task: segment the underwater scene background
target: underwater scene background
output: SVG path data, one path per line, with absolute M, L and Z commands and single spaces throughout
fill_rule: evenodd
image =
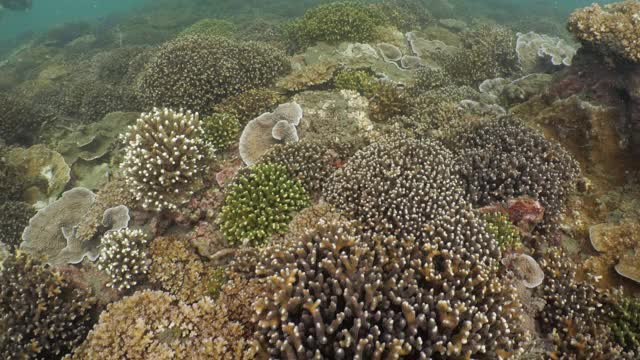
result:
M 640 1 L 377 0 L 365 1 L 220 0 L 94 1 L 0 0 L 0 359 L 132 360 L 155 359 L 640 359 Z

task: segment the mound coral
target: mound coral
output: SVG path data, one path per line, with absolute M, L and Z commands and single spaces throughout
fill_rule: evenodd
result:
M 475 85 L 482 80 L 499 77 L 506 77 L 518 71 L 518 58 L 516 52 L 516 42 L 515 35 L 510 29 L 501 26 L 484 25 L 463 34 L 464 49 L 456 52 L 443 62 L 443 69 L 460 85 Z
M 285 103 L 285 98 L 281 95 L 273 90 L 262 88 L 251 89 L 236 95 L 228 97 L 218 104 L 214 106 L 213 111 L 220 113 L 224 113 L 232 115 L 237 118 L 241 125 L 246 125 L 246 123 L 264 113 L 272 111 L 280 104 Z
M 163 292 L 146 290 L 138 292 L 115 303 L 110 304 L 101 315 L 98 323 L 89 334 L 85 342 L 75 351 L 73 359 L 99 359 L 110 360 L 129 359 L 133 360 L 154 359 L 174 359 L 178 360 L 197 359 L 232 359 L 247 360 L 255 358 L 255 347 L 250 339 L 245 338 L 246 330 L 240 323 L 229 320 L 227 308 L 217 304 L 207 297 L 192 305 L 177 301 L 175 297 Z
M 269 164 L 257 164 L 251 168 L 249 175 L 239 176 L 232 184 L 227 187 L 224 202 L 220 213 L 219 220 L 221 230 L 230 244 L 240 244 L 246 242 L 253 246 L 257 246 L 265 244 L 271 235 L 284 232 L 294 213 L 306 207 L 309 201 L 307 193 L 299 180 L 292 178 L 285 166 Z
M 386 23 L 384 16 L 381 11 L 355 2 L 337 2 L 321 5 L 306 11 L 304 15 L 290 24 L 286 30 L 290 40 L 296 48 L 304 48 L 320 41 L 333 42 L 345 41 L 360 42 L 367 42 L 373 40 L 376 34 L 376 27 Z
M 0 268 L 0 337 L 0 357 L 4 359 L 50 359 L 59 358 L 69 352 L 84 339 L 91 326 L 90 310 L 95 302 L 85 291 L 72 287 L 68 281 L 58 273 L 52 272 L 46 269 L 34 259 L 23 253 L 7 256 Z
M 23 202 L 9 201 L 0 204 L 0 242 L 12 248 L 16 248 L 20 245 L 23 231 L 28 224 L 30 219 L 35 215 L 35 211 L 31 205 Z
M 429 140 L 393 139 L 374 143 L 357 152 L 344 167 L 334 173 L 325 187 L 323 195 L 328 202 L 352 217 L 362 222 L 366 229 L 372 229 L 379 233 L 400 236 L 418 236 L 429 223 L 466 205 L 463 190 L 452 166 L 454 162 L 453 155 L 438 142 Z
M 233 115 L 225 113 L 215 113 L 202 119 L 202 127 L 204 132 L 204 136 L 207 142 L 217 151 L 222 151 L 238 140 L 240 133 L 240 124 L 237 118 Z
M 346 359 L 391 358 L 495 358 L 516 352 L 525 336 L 519 325 L 520 308 L 513 285 L 503 283 L 495 276 L 492 258 L 499 253 L 498 246 L 469 211 L 456 217 L 435 221 L 424 242 L 360 234 L 354 224 L 323 223 L 289 246 L 278 246 L 264 258 L 258 269 L 259 274 L 271 274 L 267 296 L 256 303 L 259 322 L 259 339 L 272 358 L 323 358 Z
M 127 228 L 108 232 L 103 236 L 101 245 L 102 249 L 98 262 L 98 268 L 108 274 L 112 278 L 108 285 L 119 290 L 127 290 L 137 285 L 140 280 L 145 278 L 149 270 L 149 266 L 147 240 L 147 235 L 141 230 Z
M 149 106 L 181 107 L 194 111 L 205 113 L 210 112 L 213 106 L 225 98 L 253 88 L 269 86 L 281 75 L 285 74 L 291 67 L 283 52 L 267 45 L 251 42 L 241 42 L 221 37 L 214 37 L 202 35 L 187 35 L 171 41 L 160 48 L 142 73 L 137 88 L 139 97 Z
M 568 30 L 580 41 L 584 44 L 595 48 L 605 54 L 613 54 L 624 60 L 636 63 L 640 63 L 640 44 L 638 40 L 640 34 L 640 2 L 633 0 L 627 0 L 620 2 L 606 5 L 603 7 L 597 4 L 577 10 L 569 16 L 567 26 Z
M 284 165 L 292 176 L 298 179 L 309 193 L 315 193 L 321 190 L 329 177 L 335 169 L 335 164 L 339 159 L 339 155 L 334 151 L 325 143 L 319 141 L 302 139 L 304 140 L 298 142 L 275 146 L 259 160 L 263 163 L 268 163 Z
M 544 228 L 556 221 L 563 208 L 569 192 L 574 186 L 580 173 L 579 164 L 558 144 L 547 140 L 542 134 L 527 127 L 516 119 L 508 118 L 477 122 L 463 130 L 451 140 L 452 148 L 458 152 L 457 161 L 468 197 L 475 206 L 483 206 L 512 199 L 521 196 L 529 196 L 539 200 L 545 209 Z
M 174 209 L 183 202 L 187 201 L 196 187 L 205 162 L 211 154 L 212 150 L 206 141 L 198 114 L 181 111 L 177 112 L 167 108 L 155 109 L 149 113 L 143 113 L 137 121 L 123 137 L 127 142 L 124 160 L 122 164 L 127 185 L 138 201 L 141 201 L 144 208 L 159 211 L 166 209 Z

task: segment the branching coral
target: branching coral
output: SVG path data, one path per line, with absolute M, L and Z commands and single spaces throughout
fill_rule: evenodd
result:
M 502 249 L 507 249 L 517 247 L 521 245 L 521 240 L 519 230 L 511 222 L 508 215 L 501 212 L 495 212 L 491 213 L 485 213 L 482 217 L 486 224 L 486 230 L 495 237 L 496 240 Z
M 621 294 L 615 298 L 610 315 L 611 321 L 609 325 L 616 343 L 623 347 L 626 350 L 640 354 L 640 299 L 627 297 Z
M 385 24 L 386 20 L 382 12 L 378 9 L 371 8 L 362 4 L 346 1 L 348 2 L 336 2 L 318 6 L 309 10 L 300 18 L 291 23 L 286 30 L 291 42 L 298 48 L 302 48 L 313 45 L 318 41 L 336 42 L 343 41 L 366 42 L 374 39 L 376 26 Z
M 285 102 L 285 97 L 272 90 L 263 88 L 251 89 L 236 95 L 228 97 L 214 107 L 215 112 L 233 115 L 237 118 L 241 125 L 246 125 L 246 123 L 264 113 L 272 111 L 280 104 Z
M 384 0 L 384 1 L 371 5 L 383 13 L 389 23 L 404 32 L 421 28 L 427 25 L 433 21 L 433 18 L 425 6 L 418 0 Z
M 223 206 L 220 213 L 219 220 L 221 230 L 230 243 L 235 244 L 246 242 L 254 246 L 264 245 L 271 235 L 284 232 L 294 213 L 306 207 L 309 201 L 308 195 L 300 181 L 292 177 L 285 166 L 270 164 L 259 164 L 252 167 L 249 174 L 240 176 L 227 188 Z
M 48 359 L 59 358 L 70 351 L 83 340 L 91 325 L 90 311 L 94 301 L 88 293 L 72 287 L 66 279 L 59 274 L 46 269 L 35 260 L 24 253 L 18 253 L 5 259 L 0 271 L 0 345 L 0 357 L 4 359 Z
M 392 84 L 386 83 L 382 83 L 375 91 L 369 103 L 369 117 L 374 121 L 383 122 L 388 120 L 395 116 L 401 116 L 407 114 L 409 111 L 409 98 L 402 89 Z
M 198 115 L 190 112 L 178 112 L 166 109 L 155 109 L 149 113 L 143 113 L 134 125 L 130 127 L 128 133 L 123 136 L 127 142 L 124 161 L 122 165 L 127 184 L 138 201 L 142 201 L 142 207 L 159 211 L 165 209 L 174 209 L 179 205 L 189 199 L 203 170 L 204 164 L 211 152 L 210 146 L 206 143 L 203 130 Z
M 339 72 L 334 79 L 334 84 L 337 90 L 351 90 L 358 91 L 360 94 L 368 97 L 374 94 L 379 85 L 376 78 L 369 72 L 365 70 L 355 70 L 347 69 Z
M 201 35 L 188 35 L 169 42 L 162 47 L 151 60 L 141 75 L 138 85 L 138 95 L 150 106 L 184 107 L 190 110 L 206 113 L 211 111 L 213 106 L 225 98 L 253 88 L 270 86 L 276 78 L 289 70 L 290 65 L 284 54 L 279 50 L 263 44 L 250 42 L 241 42 L 224 38 Z
M 569 31 L 579 40 L 585 44 L 595 47 L 600 51 L 606 54 L 614 54 L 625 60 L 640 63 L 640 44 L 638 40 L 640 36 L 640 2 L 633 0 L 628 0 L 603 6 L 596 4 L 577 10 L 569 16 L 567 26 Z
M 527 127 L 516 119 L 508 118 L 478 122 L 466 128 L 451 140 L 452 147 L 458 152 L 457 161 L 460 165 L 460 174 L 464 182 L 467 194 L 471 202 L 478 207 L 522 196 L 530 196 L 540 201 L 545 210 L 544 228 L 556 221 L 562 210 L 568 195 L 578 178 L 580 171 L 578 164 L 559 144 L 549 141 L 541 134 Z
M 147 241 L 147 235 L 141 230 L 125 228 L 125 229 L 107 232 L 102 239 L 102 248 L 98 263 L 99 269 L 105 271 L 111 278 L 109 285 L 119 290 L 127 290 L 137 285 L 139 281 L 145 278 L 149 270 L 149 265 Z
M 35 211 L 31 205 L 23 202 L 8 201 L 0 204 L 0 242 L 13 248 L 17 248 L 22 240 L 22 235 L 23 231 L 28 224 L 30 219 L 35 215 Z
M 4 92 L 0 94 L 0 109 L 3 109 L 0 113 L 0 138 L 10 144 L 17 143 L 25 145 L 29 145 L 34 139 L 40 126 L 48 119 L 52 116 L 36 106 Z
M 187 28 L 180 33 L 179 36 L 183 36 L 195 34 L 199 34 L 213 36 L 220 36 L 231 37 L 237 31 L 236 26 L 232 23 L 228 21 L 220 19 L 207 18 L 198 21 Z
M 73 359 L 99 359 L 110 360 L 129 359 L 133 360 L 154 359 L 174 359 L 178 360 L 197 359 L 232 359 L 247 360 L 255 358 L 256 351 L 251 339 L 245 338 L 246 330 L 242 324 L 229 320 L 227 307 L 216 304 L 208 296 L 192 305 L 177 301 L 176 298 L 166 293 L 155 291 L 141 291 L 108 306 L 106 311 L 101 314 L 99 322 L 89 334 L 86 341 L 76 350 Z
M 240 124 L 237 118 L 233 115 L 225 113 L 215 113 L 202 119 L 202 127 L 204 132 L 204 136 L 207 142 L 217 151 L 223 151 L 232 144 L 238 140 L 240 133 Z
M 355 359 L 382 358 L 495 358 L 516 352 L 525 336 L 519 325 L 520 308 L 512 285 L 503 283 L 493 275 L 493 257 L 499 253 L 495 241 L 484 232 L 480 224 L 471 213 L 465 212 L 456 217 L 433 222 L 434 226 L 425 237 L 426 242 L 360 234 L 354 224 L 321 224 L 290 246 L 275 247 L 263 260 L 258 270 L 260 274 L 271 274 L 267 296 L 256 303 L 259 320 L 259 339 L 272 358 L 316 358 Z
M 558 250 L 549 250 L 539 262 L 545 273 L 545 279 L 540 290 L 546 303 L 540 314 L 541 329 L 553 343 L 553 348 L 548 355 L 570 359 L 586 359 L 601 358 L 630 359 L 635 358 L 633 352 L 627 352 L 619 345 L 614 342 L 613 333 L 609 331 L 610 316 L 609 293 L 599 289 L 587 282 L 580 282 L 575 279 L 576 267 L 572 261 L 568 259 Z
M 437 142 L 430 140 L 424 142 L 410 139 L 393 139 L 371 144 L 355 154 L 344 167 L 335 171 L 324 190 L 324 196 L 327 201 L 364 224 L 365 228 L 386 234 L 402 236 L 418 236 L 429 223 L 466 205 L 463 189 L 452 168 L 453 160 L 452 154 Z
M 321 190 L 332 173 L 336 169 L 335 164 L 340 160 L 338 154 L 325 143 L 318 141 L 302 139 L 302 141 L 283 145 L 276 145 L 259 160 L 264 163 L 280 164 L 285 166 L 293 177 L 298 179 L 309 193 L 314 193 Z

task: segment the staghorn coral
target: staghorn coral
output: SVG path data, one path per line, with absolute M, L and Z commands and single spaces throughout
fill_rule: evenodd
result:
M 68 281 L 58 273 L 47 270 L 37 261 L 25 254 L 19 252 L 6 258 L 0 268 L 0 339 L 0 357 L 4 359 L 50 359 L 59 358 L 69 352 L 84 339 L 91 326 L 91 318 L 89 313 L 95 300 L 85 291 L 72 287 Z
M 333 43 L 341 41 L 366 42 L 374 39 L 376 35 L 376 27 L 386 23 L 386 19 L 380 10 L 368 7 L 359 3 L 346 1 L 326 4 L 321 5 L 306 11 L 304 15 L 291 23 L 285 29 L 290 41 L 295 48 L 303 48 L 313 45 L 317 42 L 322 41 Z
M 313 358 L 354 359 L 385 358 L 459 358 L 492 359 L 516 353 L 526 336 L 518 323 L 521 310 L 513 285 L 500 281 L 495 275 L 494 256 L 499 256 L 498 246 L 469 211 L 454 217 L 433 222 L 434 228 L 425 235 L 425 242 L 418 242 L 411 238 L 402 239 L 363 235 L 353 223 L 322 223 L 290 245 L 270 248 L 258 267 L 258 274 L 270 275 L 267 294 L 255 304 L 259 321 L 259 340 L 272 358 Z
M 443 68 L 458 85 L 475 85 L 482 80 L 499 77 L 506 77 L 518 71 L 518 58 L 515 50 L 516 46 L 515 34 L 510 29 L 501 26 L 483 25 L 475 29 L 465 32 L 463 37 L 464 43 L 464 48 L 447 57 L 443 63 Z
M 468 198 L 476 206 L 483 206 L 523 196 L 529 196 L 539 200 L 545 210 L 545 216 L 540 231 L 557 221 L 569 193 L 574 186 L 580 173 L 579 164 L 559 144 L 546 140 L 542 134 L 527 127 L 516 119 L 508 118 L 476 122 L 462 130 L 450 140 L 451 147 L 457 152 L 457 161 L 460 165 L 459 173 L 464 182 Z
M 615 55 L 624 60 L 640 64 L 640 44 L 638 40 L 640 34 L 640 2 L 633 0 L 627 0 L 603 6 L 596 4 L 574 11 L 569 17 L 567 24 L 568 30 L 580 41 L 584 44 L 595 48 L 602 53 Z
M 603 359 L 607 358 L 624 359 L 634 359 L 634 353 L 626 351 L 618 344 L 616 344 L 608 327 L 610 310 L 609 301 L 610 294 L 605 290 L 599 289 L 587 282 L 580 282 L 575 279 L 576 273 L 576 265 L 557 249 L 546 251 L 539 263 L 545 274 L 545 279 L 538 291 L 546 304 L 539 314 L 542 333 L 547 335 L 553 346 L 548 355 L 552 357 L 564 359 Z
M 249 174 L 239 176 L 232 184 L 227 187 L 224 202 L 218 219 L 221 230 L 230 244 L 240 244 L 246 242 L 253 246 L 259 246 L 265 244 L 271 235 L 284 232 L 294 213 L 306 207 L 309 201 L 308 196 L 301 182 L 290 175 L 286 167 L 282 165 L 266 164 L 257 164 L 251 168 Z
M 217 151 L 223 151 L 238 140 L 240 133 L 240 124 L 237 118 L 233 115 L 225 113 L 215 113 L 202 119 L 202 127 L 206 141 Z
M 201 174 L 204 170 L 204 165 L 212 150 L 205 140 L 204 134 L 198 114 L 181 111 L 177 112 L 166 108 L 164 109 L 155 109 L 151 112 L 141 114 L 135 125 L 129 127 L 129 131 L 123 136 L 127 143 L 125 150 L 125 156 L 122 166 L 127 184 L 137 200 L 142 202 L 143 208 L 158 211 L 166 209 L 174 209 L 183 202 L 187 201 L 197 186 Z
M 371 144 L 355 154 L 344 167 L 334 172 L 323 192 L 324 198 L 338 209 L 363 223 L 364 227 L 380 233 L 399 236 L 418 236 L 430 222 L 467 205 L 464 199 L 464 192 L 452 166 L 454 162 L 452 154 L 436 141 L 431 140 L 393 139 Z
M 35 215 L 35 211 L 31 205 L 23 202 L 11 201 L 0 203 L 0 243 L 3 243 L 11 248 L 16 248 L 20 245 L 23 231 L 28 224 L 30 219 Z
M 325 143 L 320 141 L 303 139 L 302 141 L 298 142 L 281 145 L 277 145 L 270 149 L 259 161 L 265 163 L 280 164 L 285 166 L 293 177 L 298 179 L 309 193 L 315 193 L 321 191 L 326 181 L 335 169 L 336 162 L 340 160 L 338 154 Z
M 243 337 L 248 333 L 242 324 L 228 319 L 227 307 L 216 304 L 208 296 L 191 305 L 181 302 L 169 294 L 157 291 L 144 290 L 134 294 L 108 306 L 105 312 L 101 313 L 99 322 L 88 335 L 86 340 L 74 353 L 73 360 L 92 359 L 114 360 L 127 359 L 135 360 L 152 359 L 200 360 L 209 359 L 230 359 L 247 360 L 255 358 L 256 350 L 251 339 Z
M 382 83 L 375 91 L 369 102 L 369 116 L 372 121 L 383 122 L 387 121 L 395 116 L 401 116 L 407 114 L 409 110 L 409 98 L 401 88 L 389 83 Z
M 184 302 L 191 303 L 195 302 L 207 295 L 212 295 L 211 292 L 217 292 L 224 282 L 220 283 L 224 276 L 221 277 L 216 268 L 205 264 L 194 251 L 190 250 L 185 242 L 181 238 L 167 237 L 161 237 L 153 240 L 149 248 L 149 254 L 151 259 L 148 276 L 150 281 Z
M 286 98 L 275 91 L 264 88 L 257 88 L 248 90 L 239 94 L 231 96 L 225 99 L 221 103 L 214 105 L 213 111 L 219 113 L 223 113 L 235 116 L 241 125 L 245 125 L 251 120 L 266 112 L 272 111 L 280 104 L 284 103 Z
M 149 270 L 149 264 L 147 244 L 147 240 L 148 236 L 142 230 L 125 228 L 119 230 L 109 231 L 103 236 L 101 244 L 101 252 L 98 262 L 98 268 L 108 274 L 112 278 L 108 285 L 119 290 L 128 290 L 138 284 L 141 280 L 145 278 Z
M 288 72 L 290 65 L 286 57 L 281 51 L 264 44 L 249 42 L 241 42 L 224 38 L 201 35 L 187 35 L 168 42 L 160 48 L 142 73 L 138 82 L 137 91 L 141 99 L 149 106 L 183 107 L 195 111 L 205 113 L 209 112 L 215 104 L 228 97 L 250 89 L 272 85 L 276 78 Z

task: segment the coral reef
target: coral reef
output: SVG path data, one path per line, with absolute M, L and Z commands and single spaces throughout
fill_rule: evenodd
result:
M 353 90 L 363 95 L 368 97 L 373 95 L 378 87 L 377 79 L 370 72 L 363 70 L 356 70 L 346 69 L 348 70 L 343 70 L 337 73 L 334 79 L 334 86 L 339 90 Z
M 149 280 L 182 301 L 188 303 L 196 302 L 205 296 L 218 291 L 222 284 L 220 283 L 222 279 L 216 268 L 203 263 L 195 252 L 191 250 L 183 239 L 172 237 L 161 237 L 153 240 L 149 248 L 149 253 L 151 260 L 149 268 Z
M 277 145 L 270 149 L 260 160 L 261 163 L 268 163 L 284 165 L 292 176 L 298 179 L 309 193 L 316 193 L 321 191 L 326 181 L 335 169 L 337 164 L 340 160 L 340 155 L 333 150 L 328 144 L 316 140 L 308 139 L 304 139 L 298 142 L 281 145 Z
M 0 203 L 0 242 L 8 246 L 13 249 L 18 247 L 22 240 L 22 234 L 30 219 L 35 215 L 35 211 L 32 206 L 23 202 L 11 201 L 8 201 Z
M 640 242 L 637 235 L 640 230 L 640 225 L 634 220 L 627 219 L 617 223 L 605 223 L 593 225 L 589 228 L 589 239 L 594 249 L 601 254 L 597 257 L 608 265 L 614 268 L 618 274 L 634 281 L 640 284 Z
M 633 0 L 624 1 L 603 6 L 596 4 L 577 10 L 570 15 L 567 24 L 568 30 L 580 41 L 584 44 L 595 48 L 602 53 L 615 55 L 621 59 L 636 63 L 640 63 L 640 45 L 637 40 L 640 36 L 640 18 L 638 14 L 640 10 L 640 3 Z
M 434 228 L 425 236 L 425 242 L 359 234 L 355 224 L 321 223 L 290 246 L 275 247 L 260 263 L 258 273 L 271 274 L 267 296 L 256 303 L 259 320 L 259 339 L 271 357 L 319 357 L 353 359 L 378 358 L 493 358 L 516 353 L 525 336 L 518 324 L 521 310 L 513 288 L 494 277 L 491 257 L 499 253 L 496 242 L 487 235 L 472 214 L 464 212 L 459 217 L 433 221 Z M 475 252 L 481 248 L 487 253 Z
M 233 115 L 225 113 L 215 113 L 202 119 L 202 127 L 206 141 L 217 151 L 223 151 L 238 140 L 240 133 L 240 124 L 237 118 Z
M 148 235 L 141 230 L 125 228 L 124 229 L 109 231 L 103 237 L 101 243 L 101 252 L 98 261 L 98 268 L 106 273 L 112 278 L 108 285 L 119 290 L 128 290 L 136 286 L 139 282 L 145 278 L 149 270 L 148 248 L 147 244 L 148 240 Z
M 576 48 L 569 44 L 564 40 L 559 38 L 543 34 L 538 34 L 532 31 L 527 33 L 517 33 L 516 51 L 520 65 L 524 73 L 528 74 L 545 70 L 549 65 L 556 66 L 570 66 L 576 53 Z
M 452 149 L 458 153 L 457 160 L 460 166 L 459 173 L 463 180 L 467 195 L 474 206 L 484 206 L 496 202 L 504 201 L 521 196 L 530 196 L 540 201 L 545 210 L 545 220 L 541 227 L 545 228 L 557 221 L 569 193 L 574 186 L 580 173 L 579 166 L 569 153 L 556 143 L 545 139 L 543 135 L 527 127 L 516 119 L 508 118 L 484 121 L 470 125 L 451 140 Z
M 610 328 L 616 342 L 626 350 L 640 353 L 640 300 L 636 298 L 625 297 L 623 294 L 616 297 L 612 307 Z
M 223 113 L 235 116 L 241 125 L 245 125 L 251 120 L 266 112 L 272 111 L 280 104 L 285 102 L 285 97 L 272 90 L 264 88 L 258 88 L 256 89 L 251 89 L 236 95 L 230 96 L 214 106 L 213 111 L 219 113 Z
M 215 104 L 228 97 L 253 88 L 269 86 L 281 75 L 286 73 L 290 66 L 287 59 L 281 51 L 264 44 L 249 42 L 241 42 L 224 38 L 201 35 L 189 35 L 175 39 L 162 46 L 147 65 L 139 80 L 137 91 L 141 99 L 149 106 L 183 107 L 190 110 L 205 113 L 209 112 Z
M 0 338 L 0 356 L 4 359 L 30 359 L 59 358 L 69 352 L 84 339 L 91 326 L 90 312 L 94 301 L 88 293 L 72 287 L 66 279 L 59 274 L 46 269 L 34 259 L 23 253 L 19 253 L 6 258 L 0 270 L 0 330 L 3 334 Z
M 508 215 L 501 212 L 490 212 L 483 214 L 482 218 L 486 223 L 486 231 L 494 236 L 495 239 L 503 250 L 521 246 L 521 237 L 517 227 L 513 225 Z
M 219 218 L 220 228 L 229 243 L 234 244 L 248 243 L 253 246 L 264 245 L 272 234 L 283 233 L 287 228 L 288 223 L 296 212 L 307 206 L 309 201 L 307 193 L 299 180 L 292 178 L 285 166 L 269 164 L 257 164 L 251 168 L 249 174 L 240 176 L 230 185 L 225 190 L 226 194 Z
M 371 120 L 379 122 L 384 122 L 396 116 L 401 116 L 407 114 L 409 110 L 409 100 L 404 91 L 394 85 L 385 82 L 378 87 L 369 101 L 369 116 Z
M 9 143 L 17 143 L 23 145 L 30 145 L 35 139 L 40 126 L 46 121 L 51 118 L 46 112 L 18 97 L 2 92 L 0 95 L 0 107 L 2 110 L 0 113 L 0 138 Z
M 255 358 L 256 350 L 251 340 L 244 337 L 246 330 L 242 324 L 228 319 L 228 311 L 226 307 L 217 304 L 207 297 L 192 305 L 177 301 L 175 297 L 163 292 L 145 290 L 134 294 L 108 306 L 105 312 L 101 313 L 99 322 L 88 335 L 86 340 L 74 353 L 73 359 L 98 359 L 113 360 L 126 358 L 134 360 L 151 359 L 232 359 L 247 360 Z
M 381 12 L 387 20 L 387 22 L 402 31 L 408 31 L 418 29 L 424 27 L 433 21 L 433 17 L 432 16 L 422 2 L 418 0 L 385 0 L 378 3 L 374 3 L 372 6 Z
M 142 202 L 143 208 L 158 211 L 166 209 L 174 209 L 183 202 L 187 201 L 196 188 L 206 160 L 211 156 L 212 150 L 206 141 L 198 114 L 181 111 L 177 112 L 167 108 L 155 109 L 149 113 L 143 113 L 137 121 L 123 137 L 127 142 L 124 161 L 122 165 L 127 185 L 138 201 Z
M 325 187 L 323 195 L 328 202 L 346 214 L 362 222 L 365 228 L 374 230 L 378 233 L 400 236 L 420 236 L 424 228 L 433 221 L 466 206 L 462 185 L 457 178 L 453 166 L 454 160 L 452 154 L 436 141 L 429 140 L 421 141 L 409 139 L 391 139 L 386 141 L 373 143 L 356 153 L 345 166 L 334 173 Z
M 185 36 L 189 35 L 198 34 L 209 36 L 217 36 L 232 37 L 237 30 L 235 25 L 228 21 L 220 19 L 207 18 L 198 21 L 187 28 L 181 32 L 178 36 Z
M 92 262 L 99 256 L 98 244 L 92 241 L 86 241 L 77 236 L 78 225 L 95 202 L 96 195 L 88 189 L 78 187 L 63 193 L 61 198 L 41 210 L 29 220 L 29 224 L 25 229 L 22 235 L 21 249 L 26 252 L 37 257 L 43 257 L 48 264 L 59 265 L 70 263 L 80 263 L 87 256 Z
M 303 109 L 296 101 L 279 105 L 273 112 L 265 113 L 250 121 L 244 128 L 239 141 L 239 153 L 244 163 L 250 166 L 254 164 L 273 146 L 277 144 L 297 142 L 299 139 L 297 128 L 303 116 Z
M 376 27 L 385 24 L 385 19 L 382 11 L 354 2 L 347 1 L 320 5 L 305 12 L 304 16 L 289 24 L 286 30 L 288 36 L 294 47 L 303 48 L 313 45 L 318 41 L 335 42 L 343 41 L 366 42 L 374 39 L 376 35 Z

